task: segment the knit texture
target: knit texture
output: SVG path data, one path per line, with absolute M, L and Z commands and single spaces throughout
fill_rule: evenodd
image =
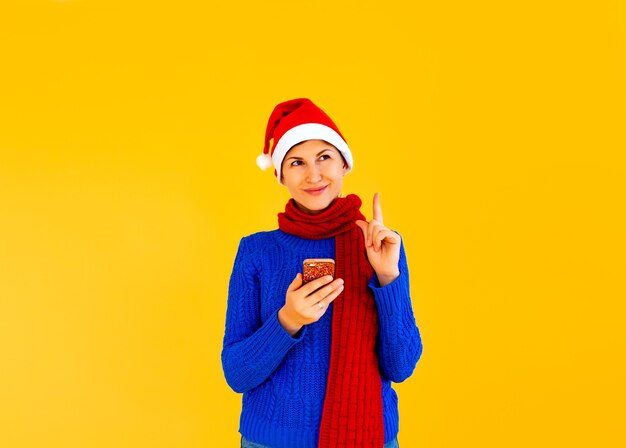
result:
M 284 305 L 287 288 L 301 268 L 305 258 L 336 258 L 334 238 L 312 240 L 288 234 L 280 230 L 268 232 L 259 232 L 241 239 L 230 278 L 222 363 L 226 380 L 233 390 L 243 394 L 239 431 L 246 439 L 276 448 L 316 448 L 318 443 L 330 362 L 333 303 L 319 321 L 304 327 L 292 338 L 280 324 L 277 317 L 278 310 Z M 367 285 L 373 294 L 378 316 L 378 331 L 376 349 L 382 388 L 382 404 L 385 442 L 393 440 L 398 434 L 398 409 L 397 396 L 390 382 L 402 382 L 411 375 L 422 352 L 421 337 L 414 318 L 409 291 L 409 274 L 404 248 L 401 244 L 399 267 L 400 276 L 393 282 L 381 288 L 374 273 Z
M 367 259 L 363 234 L 354 221 L 366 219 L 360 211 L 361 201 L 357 195 L 349 195 L 345 198 L 338 198 L 326 209 L 315 216 L 299 211 L 293 198 L 288 203 L 284 213 L 279 214 L 279 229 L 304 238 L 319 239 L 335 236 L 337 276 L 345 280 L 345 290 L 334 302 L 334 312 L 332 322 L 330 370 L 328 375 L 326 396 L 323 410 L 319 441 L 319 448 L 342 448 L 359 447 L 380 448 L 384 443 L 384 431 L 382 409 L 382 389 L 375 346 L 377 331 L 377 316 L 372 292 L 366 287 L 373 271 Z

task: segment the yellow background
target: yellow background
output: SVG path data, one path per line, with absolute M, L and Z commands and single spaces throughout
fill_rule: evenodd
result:
M 624 210 L 626 87 L 626 6 L 620 1 L 312 1 L 214 2 L 210 1 L 0 0 L 0 447 L 236 447 L 240 399 L 224 382 L 220 361 L 228 280 L 239 238 L 256 231 L 273 229 L 288 197 L 271 173 L 256 168 L 267 118 L 276 102 L 302 96 L 310 97 L 334 118 L 354 151 L 356 168 L 346 178 L 344 193 L 359 193 L 370 218 L 372 193 L 379 190 L 386 224 L 402 233 L 410 262 L 413 305 L 426 348 L 413 376 L 399 386 L 402 447 L 624 447 L 625 359 Z

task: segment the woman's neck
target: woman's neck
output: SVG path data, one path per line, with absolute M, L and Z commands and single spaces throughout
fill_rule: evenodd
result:
M 334 198 L 328 206 L 323 209 L 319 210 L 311 210 L 305 207 L 299 203 L 294 199 L 294 202 L 297 208 L 304 213 L 312 215 L 316 215 L 321 213 L 323 212 L 333 205 L 337 198 Z

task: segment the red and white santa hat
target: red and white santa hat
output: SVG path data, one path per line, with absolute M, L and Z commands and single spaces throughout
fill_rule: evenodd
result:
M 293 146 L 306 140 L 317 139 L 323 140 L 335 146 L 342 154 L 348 166 L 348 172 L 353 168 L 353 161 L 351 152 L 344 138 L 335 124 L 328 115 L 307 98 L 299 98 L 280 103 L 274 109 L 267 123 L 263 153 L 257 157 L 257 164 L 263 171 L 273 165 L 275 169 L 275 174 L 281 185 L 281 168 L 282 162 L 287 153 Z M 273 140 L 272 145 L 269 140 Z

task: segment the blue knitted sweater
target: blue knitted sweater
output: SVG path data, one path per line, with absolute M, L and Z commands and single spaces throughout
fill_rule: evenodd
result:
M 332 304 L 320 320 L 305 326 L 293 337 L 282 328 L 277 316 L 279 309 L 284 305 L 287 287 L 301 270 L 304 258 L 335 258 L 335 239 L 309 240 L 276 230 L 256 233 L 241 239 L 230 280 L 222 358 L 222 364 L 227 382 L 235 392 L 243 393 L 242 408 L 239 431 L 248 440 L 275 448 L 313 448 L 317 446 L 330 360 Z M 382 385 L 385 442 L 393 440 L 398 434 L 398 402 L 396 393 L 391 387 L 391 382 L 401 382 L 411 375 L 422 352 L 421 336 L 415 322 L 409 291 L 409 276 L 405 252 L 402 243 L 399 264 L 400 276 L 390 284 L 380 287 L 375 273 L 369 283 L 377 305 L 379 326 L 377 348 Z

